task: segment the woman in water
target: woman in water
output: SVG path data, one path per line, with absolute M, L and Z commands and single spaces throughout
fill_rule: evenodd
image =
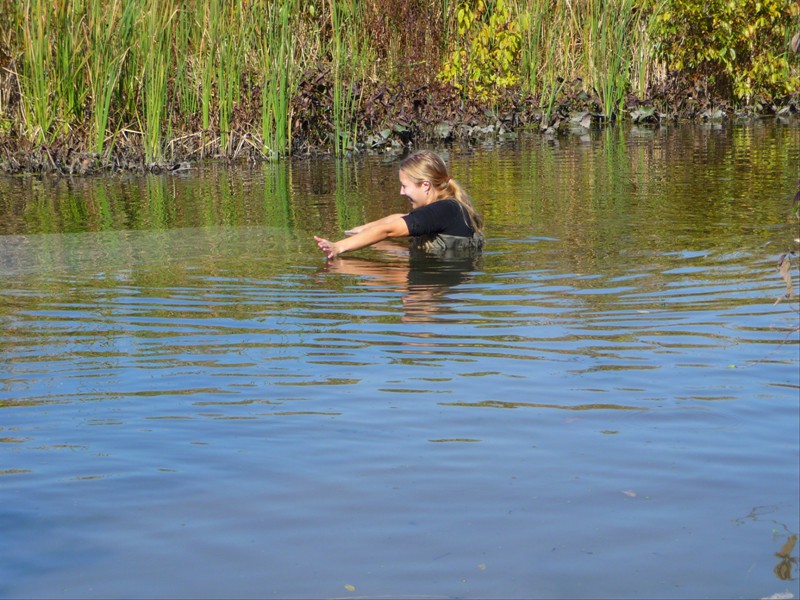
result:
M 330 260 L 343 253 L 357 250 L 390 238 L 411 237 L 411 249 L 437 253 L 453 250 L 476 250 L 483 246 L 483 221 L 472 205 L 470 197 L 456 181 L 449 176 L 445 162 L 436 153 L 429 151 L 418 151 L 402 161 L 399 169 L 400 193 L 409 199 L 412 210 L 407 214 L 393 214 L 345 232 L 350 237 L 334 242 L 314 236 L 320 248 Z

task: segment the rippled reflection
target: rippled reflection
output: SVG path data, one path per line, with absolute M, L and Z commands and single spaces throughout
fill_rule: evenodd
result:
M 0 181 L 0 366 L 0 518 L 6 543 L 0 551 L 0 597 L 174 596 L 338 597 L 353 587 L 365 596 L 588 597 L 767 596 L 797 587 L 798 410 L 800 347 L 797 298 L 790 299 L 775 263 L 797 236 L 787 182 L 797 181 L 800 147 L 797 131 L 756 127 L 746 130 L 595 131 L 589 141 L 522 139 L 515 147 L 446 151 L 456 176 L 469 188 L 491 226 L 483 255 L 443 261 L 410 254 L 404 246 L 386 244 L 327 263 L 310 236 L 340 231 L 405 206 L 396 193 L 396 164 L 375 157 L 352 162 L 315 161 L 237 168 L 204 167 L 180 177 Z
M 326 264 L 325 272 L 354 277 L 355 283 L 379 290 L 399 292 L 404 312 L 402 322 L 426 322 L 450 317 L 458 318 L 458 313 L 453 307 L 459 302 L 456 288 L 473 282 L 482 262 L 482 256 L 466 253 L 462 255 L 435 257 L 416 252 L 410 253 L 405 245 L 383 242 L 376 247 L 377 251 L 386 254 L 382 260 L 345 256 Z

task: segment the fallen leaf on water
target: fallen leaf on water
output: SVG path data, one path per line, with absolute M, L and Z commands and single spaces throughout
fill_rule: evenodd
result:
M 635 497 L 637 496 L 636 492 L 629 490 L 624 490 L 622 493 L 630 497 Z
M 347 584 L 343 586 L 347 591 L 352 592 L 354 592 L 356 589 L 355 585 Z
M 794 296 L 791 274 L 791 261 L 790 254 L 786 253 L 780 256 L 777 268 L 787 287 L 787 296 L 792 297 Z
M 788 558 L 790 557 L 798 538 L 797 534 L 792 534 L 787 541 L 782 547 L 779 552 L 776 553 L 776 556 L 780 558 Z
M 485 571 L 486 569 L 486 565 L 485 563 L 481 563 L 478 565 L 478 569 L 482 571 Z

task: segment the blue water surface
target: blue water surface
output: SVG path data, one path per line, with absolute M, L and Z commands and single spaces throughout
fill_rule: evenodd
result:
M 594 132 L 590 140 L 532 138 L 480 150 L 441 149 L 487 219 L 488 248 L 478 259 L 418 260 L 396 245 L 369 249 L 327 264 L 312 241 L 405 206 L 396 181 L 397 162 L 386 157 L 242 167 L 198 166 L 187 175 L 68 181 L 11 180 L 0 184 L 8 211 L 0 246 L 3 285 L 0 291 L 0 598 L 381 598 L 761 598 L 776 594 L 800 595 L 796 538 L 800 529 L 800 326 L 797 257 L 789 290 L 775 266 L 780 255 L 798 247 L 791 198 L 800 163 L 798 126 L 755 126 Z

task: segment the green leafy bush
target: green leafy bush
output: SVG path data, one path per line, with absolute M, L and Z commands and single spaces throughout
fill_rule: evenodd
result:
M 456 48 L 445 62 L 439 76 L 441 80 L 451 82 L 467 96 L 487 100 L 495 100 L 501 89 L 515 86 L 519 81 L 520 36 L 517 25 L 504 0 L 464 0 L 456 9 L 457 27 Z
M 800 4 L 794 0 L 666 0 L 663 11 L 656 18 L 655 37 L 659 42 L 659 52 L 672 70 L 682 71 L 692 78 L 697 79 L 717 93 L 749 105 L 763 96 L 769 98 L 785 96 L 800 89 L 800 72 L 796 58 L 790 53 L 787 34 L 793 26 L 797 30 L 800 17 Z

